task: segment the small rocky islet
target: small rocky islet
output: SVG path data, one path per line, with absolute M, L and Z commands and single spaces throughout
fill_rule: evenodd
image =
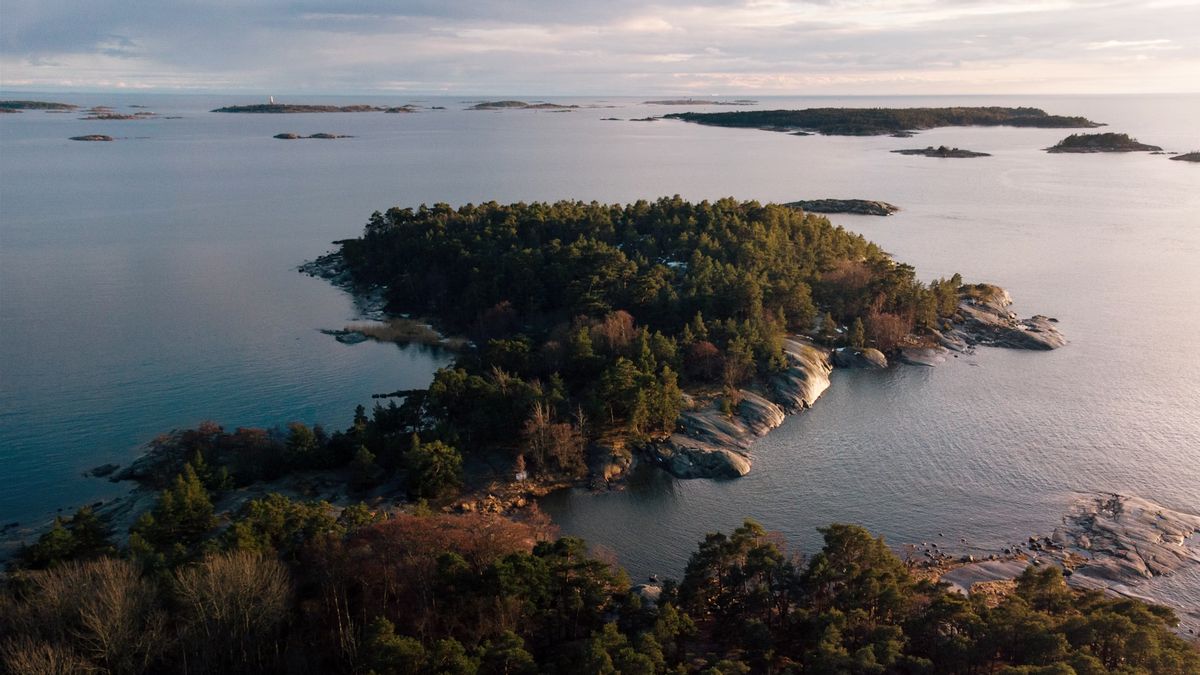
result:
M 353 138 L 353 136 L 339 134 L 325 133 L 315 133 L 307 136 L 290 132 L 285 132 L 274 135 L 273 138 L 283 140 L 324 139 L 322 140 Z
M 841 199 L 826 198 L 811 200 L 802 200 L 783 204 L 786 206 L 814 213 L 831 214 L 849 214 L 883 216 L 888 216 L 900 210 L 897 206 L 883 201 L 856 199 Z
M 938 147 L 928 146 L 925 148 L 891 150 L 892 153 L 904 155 L 912 155 L 939 158 L 971 158 L 992 156 L 988 153 L 979 152 L 962 149 L 956 147 L 952 148 L 943 145 Z
M 68 140 L 90 142 L 110 142 L 116 140 L 111 136 L 100 134 L 90 134 L 88 135 L 74 136 L 69 138 Z

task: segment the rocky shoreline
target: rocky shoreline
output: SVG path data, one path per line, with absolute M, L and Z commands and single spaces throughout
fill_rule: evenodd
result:
M 736 391 L 736 405 L 722 406 L 724 395 L 703 403 L 692 402 L 692 407 L 681 414 L 679 430 L 664 440 L 648 443 L 641 449 L 649 460 L 679 478 L 735 478 L 748 474 L 753 463 L 750 448 L 753 442 L 784 422 L 785 416 L 811 407 L 830 384 L 833 367 L 879 369 L 888 368 L 888 356 L 873 348 L 828 350 L 801 336 L 794 336 L 784 342 L 789 367 L 768 382 Z M 1013 303 L 1008 293 L 999 287 L 984 284 L 965 287 L 955 320 L 932 334 L 935 345 L 901 348 L 896 355 L 903 364 L 932 366 L 945 361 L 950 352 L 971 353 L 977 345 L 1034 350 L 1053 350 L 1067 343 L 1055 325 L 1057 320 L 1039 315 L 1021 320 L 1007 308 Z
M 1200 566 L 1200 514 L 1178 511 L 1139 497 L 1112 493 L 1082 495 L 1070 505 L 1059 526 L 1049 535 L 1031 535 L 1026 541 L 1008 546 L 978 561 L 971 555 L 956 556 L 938 548 L 937 544 L 923 543 L 921 553 L 927 565 L 938 568 L 934 577 L 964 594 L 987 593 L 1013 586 L 1013 581 L 1029 566 L 1054 565 L 1060 567 L 1070 586 L 1153 603 L 1171 605 L 1180 619 L 1179 634 L 1194 636 L 1200 633 L 1200 607 L 1187 607 L 1155 595 L 1152 581 Z

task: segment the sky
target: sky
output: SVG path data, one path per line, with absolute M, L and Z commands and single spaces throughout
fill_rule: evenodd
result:
M 1 0 L 0 5 L 0 88 L 11 90 L 103 91 L 124 89 L 209 92 L 366 94 L 723 95 L 1086 93 L 1200 92 L 1200 0 L 1079 1 L 1075 0 L 657 0 L 357 0 Z

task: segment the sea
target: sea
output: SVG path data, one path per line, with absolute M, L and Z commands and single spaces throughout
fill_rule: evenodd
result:
M 674 112 L 747 109 L 701 105 L 661 106 L 630 98 L 551 98 L 572 110 L 467 111 L 478 99 L 458 96 L 276 97 L 281 103 L 419 105 L 419 112 L 262 115 L 211 113 L 218 106 L 266 102 L 259 96 L 0 92 L 0 99 L 39 99 L 159 114 L 138 121 L 84 121 L 81 114 L 40 112 L 0 115 L 0 524 L 27 529 L 130 488 L 84 474 L 97 465 L 130 463 L 156 435 L 211 419 L 225 426 L 282 426 L 293 420 L 342 428 L 374 394 L 424 386 L 453 356 L 429 347 L 341 343 L 325 333 L 361 317 L 363 308 L 342 291 L 295 268 L 359 233 L 372 212 L 394 206 L 571 199 L 622 202 L 673 195 L 781 202 L 828 197 L 885 200 L 902 209 L 892 217 L 833 215 L 831 221 L 872 239 L 927 280 L 954 274 L 1008 288 L 1018 315 L 1053 315 L 1071 343 L 1053 353 L 982 348 L 934 367 L 898 365 L 880 372 L 838 370 L 820 401 L 753 446 L 753 472 L 737 480 L 678 480 L 645 465 L 614 491 L 566 490 L 542 501 L 562 530 L 613 554 L 634 576 L 678 576 L 704 533 L 730 530 L 749 517 L 784 535 L 798 555 L 820 547 L 819 527 L 835 522 L 861 523 L 897 547 L 926 542 L 981 555 L 1053 530 L 1076 501 L 1104 492 L 1136 495 L 1185 512 L 1200 510 L 1200 166 L 1147 153 L 1078 155 L 1044 153 L 1069 130 L 967 127 L 924 131 L 912 138 L 809 136 L 634 119 Z M 1085 116 L 1172 152 L 1200 151 L 1200 95 L 1097 96 L 769 97 L 749 108 L 960 106 L 1035 106 L 1055 114 Z M 1194 569 L 1142 585 L 1138 591 L 1200 617 L 1200 574 Z M 975 160 L 895 155 L 888 150 L 944 144 L 992 154 Z M 339 140 L 275 140 L 280 132 L 346 134 Z M 67 140 L 83 133 L 115 136 L 111 144 Z

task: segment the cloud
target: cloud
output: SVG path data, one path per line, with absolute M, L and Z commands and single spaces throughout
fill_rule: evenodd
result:
M 1111 91 L 1113 86 L 1181 90 L 1200 88 L 1200 48 L 1188 29 L 1200 24 L 1200 6 L 1194 2 L 1158 0 L 1155 10 L 1132 0 L 677 0 L 582 2 L 563 0 L 133 0 L 4 0 L 0 34 L 0 86 L 106 88 L 115 86 L 222 90 L 360 92 L 382 91 L 561 94 L 628 94 L 704 91 L 775 93 L 935 93 L 1013 91 L 1045 81 L 1065 91 Z M 1129 52 L 1147 57 L 1125 67 L 1115 55 Z

